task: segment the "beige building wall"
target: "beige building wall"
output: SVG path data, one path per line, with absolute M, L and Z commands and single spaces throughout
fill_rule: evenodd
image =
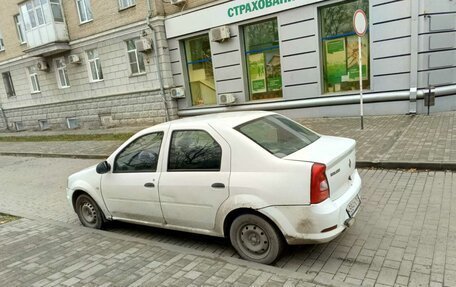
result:
M 226 1 L 206 0 L 187 0 L 186 4 L 184 5 L 178 6 L 167 3 L 164 4 L 164 9 L 165 15 L 169 15 L 173 14 L 200 6 L 211 3 L 212 2 L 226 2 Z
M 16 31 L 16 25 L 14 21 L 14 15 L 19 14 L 19 10 L 18 3 L 23 2 L 23 0 L 9 0 L 5 1 L 1 1 L 0 16 L 0 33 L 2 34 L 5 47 L 4 51 L 0 52 L 0 63 L 7 60 L 23 55 L 23 50 L 27 48 L 27 44 L 20 44 L 20 41 Z
M 123 10 L 119 10 L 118 1 L 116 0 L 103 1 L 99 0 L 91 0 L 91 5 L 93 17 L 92 21 L 82 24 L 80 23 L 77 9 L 76 0 L 62 0 L 67 26 L 71 41 L 79 39 L 109 30 L 125 26 L 129 24 L 145 20 L 148 13 L 147 2 L 146 0 L 136 0 L 136 5 Z

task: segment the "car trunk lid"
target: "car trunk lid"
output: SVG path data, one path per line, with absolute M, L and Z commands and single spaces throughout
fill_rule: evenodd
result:
M 347 191 L 351 183 L 351 176 L 355 169 L 356 158 L 355 151 L 356 142 L 351 139 L 327 136 L 321 136 L 318 140 L 302 149 L 283 158 L 286 160 L 303 161 L 321 163 L 326 165 L 326 175 L 330 190 L 330 198 L 336 200 Z

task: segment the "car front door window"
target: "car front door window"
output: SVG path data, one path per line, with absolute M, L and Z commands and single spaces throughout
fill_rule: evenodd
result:
M 163 133 L 161 132 L 148 134 L 137 139 L 131 143 L 122 151 L 116 157 L 114 164 L 114 173 L 143 172 L 155 172 L 157 168 L 158 158 L 163 137 Z

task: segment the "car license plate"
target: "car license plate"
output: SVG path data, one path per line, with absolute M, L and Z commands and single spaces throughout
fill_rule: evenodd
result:
M 350 218 L 354 216 L 354 215 L 358 209 L 361 203 L 361 201 L 359 195 L 357 195 L 348 205 L 346 209 L 347 212 Z

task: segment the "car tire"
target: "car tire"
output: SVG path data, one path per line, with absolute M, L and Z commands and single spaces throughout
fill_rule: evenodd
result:
M 279 258 L 284 248 L 284 242 L 282 236 L 274 226 L 266 220 L 259 216 L 251 214 L 243 214 L 234 219 L 230 227 L 230 240 L 232 245 L 241 257 L 247 260 L 264 264 L 272 264 Z
M 85 226 L 91 228 L 98 229 L 102 228 L 105 221 L 104 214 L 94 200 L 89 196 L 85 194 L 80 194 L 76 200 L 76 204 L 75 206 L 78 217 L 81 223 Z

